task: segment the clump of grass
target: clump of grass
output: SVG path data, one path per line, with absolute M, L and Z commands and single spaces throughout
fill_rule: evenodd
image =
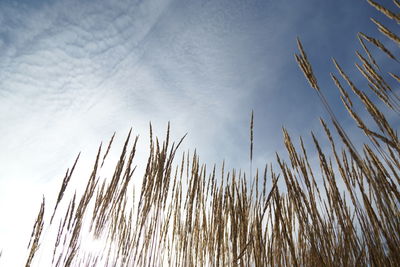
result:
M 319 85 L 302 43 L 298 40 L 299 53 L 295 57 L 306 78 L 317 93 L 328 112 L 334 131 L 323 118 L 321 124 L 330 146 L 330 152 L 324 150 L 317 136 L 311 135 L 320 167 L 318 171 L 311 163 L 302 138 L 299 139 L 300 147 L 295 146 L 287 130 L 283 129 L 284 144 L 289 156 L 287 162 L 276 154 L 277 170 L 268 164 L 263 171 L 256 170 L 254 175 L 233 169 L 227 172 L 223 164 L 220 173 L 215 165 L 210 169 L 201 162 L 197 153 L 183 153 L 179 164 L 175 165 L 178 149 L 184 138 L 171 144 L 169 124 L 164 142 L 154 138 L 150 124 L 150 151 L 138 199 L 133 194 L 132 179 L 136 169 L 133 165 L 138 137 L 131 141 L 132 130 L 128 135 L 111 178 L 103 178 L 98 174 L 104 163 L 114 140 L 113 134 L 105 153 L 100 144 L 91 175 L 81 196 L 75 192 L 69 201 L 64 198 L 79 156 L 64 178 L 50 220 L 46 221 L 44 198 L 33 228 L 26 266 L 32 265 L 40 248 L 42 229 L 55 227 L 54 219 L 60 220 L 53 248 L 51 266 L 304 266 L 396 266 L 400 261 L 400 213 L 399 168 L 400 145 L 396 131 L 381 109 L 382 104 L 398 115 L 400 110 L 399 98 L 392 82 L 388 82 L 367 44 L 371 43 L 394 60 L 393 53 L 377 39 L 361 33 L 357 36 L 366 55 L 356 52 L 360 62 L 355 65 L 368 83 L 368 90 L 362 90 L 353 82 L 337 61 L 332 60 L 339 74 L 330 74 L 339 92 L 343 105 L 370 142 L 358 147 L 354 144 L 336 117 Z M 373 20 L 381 33 L 397 44 L 400 39 L 380 22 Z M 395 21 L 399 21 L 398 15 L 378 3 L 368 0 L 371 5 Z M 360 103 L 372 119 L 373 125 L 369 125 L 355 107 L 354 102 Z M 252 111 L 250 126 L 250 165 L 253 159 L 253 141 L 254 115 Z M 84 244 L 98 240 L 101 246 L 95 251 L 86 250 Z M 395 74 L 389 73 L 398 83 L 400 78 Z M 60 207 L 63 203 L 67 208 L 63 214 Z M 41 251 L 49 256 L 49 251 Z

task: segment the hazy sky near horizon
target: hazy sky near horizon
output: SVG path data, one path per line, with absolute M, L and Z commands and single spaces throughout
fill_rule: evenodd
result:
M 297 66 L 293 56 L 296 51 L 296 37 L 301 38 L 321 84 L 327 95 L 334 97 L 336 93 L 328 74 L 334 70 L 330 60 L 334 56 L 350 74 L 354 71 L 355 49 L 360 49 L 356 35 L 360 30 L 375 36 L 377 32 L 369 18 L 381 16 L 364 0 L 210 0 L 175 1 L 161 0 L 96 0 L 92 1 L 64 0 L 0 0 L 0 208 L 3 218 L 0 223 L 0 249 L 5 259 L 13 236 L 17 228 L 29 227 L 20 237 L 31 230 L 32 217 L 38 210 L 40 197 L 46 190 L 56 192 L 66 169 L 70 166 L 78 153 L 82 151 L 83 163 L 92 161 L 101 141 L 107 142 L 115 130 L 121 143 L 132 126 L 134 135 L 140 134 L 139 142 L 148 140 L 148 125 L 150 120 L 159 135 L 164 136 L 167 122 L 171 121 L 172 138 L 177 139 L 188 133 L 182 148 L 199 151 L 200 159 L 209 163 L 219 163 L 225 159 L 228 165 L 243 167 L 248 163 L 249 123 L 251 111 L 255 111 L 255 161 L 259 165 L 274 159 L 274 152 L 282 150 L 281 126 L 287 127 L 293 136 L 308 136 L 309 132 L 320 130 L 318 117 L 325 116 L 322 106 Z M 344 125 L 350 121 L 348 117 L 343 117 Z M 340 116 L 345 113 L 334 106 Z

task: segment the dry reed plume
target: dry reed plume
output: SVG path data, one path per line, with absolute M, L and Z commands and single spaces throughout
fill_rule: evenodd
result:
M 338 62 L 333 60 L 338 73 L 330 75 L 339 92 L 343 105 L 370 142 L 356 147 L 336 117 L 319 85 L 302 43 L 298 41 L 299 53 L 295 57 L 306 78 L 315 90 L 328 112 L 333 131 L 323 118 L 321 124 L 330 145 L 330 152 L 323 150 L 318 137 L 311 133 L 320 167 L 319 171 L 311 163 L 302 138 L 298 139 L 301 146 L 295 146 L 289 133 L 283 128 L 284 143 L 289 157 L 288 163 L 276 154 L 277 170 L 270 165 L 262 171 L 257 170 L 248 177 L 243 171 L 209 168 L 201 163 L 197 154 L 184 153 L 176 166 L 177 150 L 184 138 L 177 143 L 171 143 L 169 125 L 164 142 L 154 138 L 150 124 L 150 151 L 137 202 L 132 192 L 132 179 L 135 172 L 133 165 L 138 137 L 132 138 L 130 131 L 111 179 L 100 178 L 99 173 L 114 141 L 113 135 L 105 152 L 100 145 L 93 169 L 82 195 L 75 193 L 71 199 L 64 198 L 78 158 L 63 179 L 54 209 L 46 209 L 44 198 L 33 229 L 25 266 L 40 265 L 35 259 L 35 254 L 51 255 L 51 266 L 400 266 L 400 193 L 399 189 L 400 145 L 396 129 L 390 123 L 381 109 L 386 108 L 399 115 L 400 101 L 398 94 L 399 75 L 385 72 L 372 54 L 377 48 L 395 61 L 394 53 L 377 39 L 360 32 L 358 36 L 362 48 L 366 55 L 356 52 L 360 62 L 355 65 L 368 84 L 366 90 L 360 89 L 350 78 Z M 41 251 L 43 229 L 55 228 L 57 232 L 52 251 Z M 397 11 L 392 11 L 373 1 L 367 0 L 371 5 L 398 24 L 400 19 Z M 400 38 L 380 22 L 372 19 L 379 31 L 398 46 Z M 254 116 L 252 112 L 250 130 L 250 165 L 253 159 L 253 140 Z M 85 250 L 85 243 L 100 239 L 101 247 L 96 251 Z M 356 101 L 364 107 L 372 122 L 367 122 L 355 105 Z M 47 221 L 46 212 L 52 212 Z M 400 2 L 394 1 L 398 8 Z

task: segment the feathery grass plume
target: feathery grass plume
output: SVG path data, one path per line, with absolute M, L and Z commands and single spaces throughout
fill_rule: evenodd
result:
M 358 39 L 363 49 L 366 53 L 368 57 L 370 62 L 379 70 L 380 70 L 380 69 L 375 59 L 372 55 L 368 48 L 367 47 L 360 33 L 357 34 L 357 39 Z
M 391 87 L 383 78 L 363 56 L 357 51 L 356 53 L 358 57 L 363 63 L 362 67 L 358 65 L 358 63 L 355 64 L 357 68 L 363 76 L 367 79 L 369 88 L 379 97 L 382 102 L 395 112 L 400 113 L 400 100 L 398 96 L 394 93 Z
M 31 266 L 32 261 L 40 245 L 39 243 L 43 228 L 44 222 L 45 201 L 44 195 L 43 198 L 38 215 L 35 221 L 32 232 L 30 240 L 28 245 L 29 253 L 25 266 L 27 267 Z
M 59 192 L 54 210 L 52 216 L 50 220 L 50 225 L 52 222 L 54 217 L 58 206 L 63 197 L 64 193 L 71 178 L 75 168 L 80 156 L 80 153 L 79 153 L 72 167 L 70 173 L 68 168 L 67 170 L 64 178 Z
M 361 32 L 360 31 L 359 35 L 367 41 L 374 45 L 382 51 L 390 58 L 396 61 L 398 61 L 397 58 L 393 55 L 391 51 L 384 46 L 382 42 L 381 43 L 378 39 L 368 36 L 365 34 Z
M 400 23 L 400 15 L 395 13 L 379 4 L 376 2 L 371 0 L 367 0 L 369 4 L 375 8 L 383 14 L 387 16 L 389 18 L 396 21 L 399 25 Z M 398 2 L 394 2 L 396 3 L 397 6 L 398 4 Z
M 107 149 L 103 157 L 102 162 L 100 167 L 103 167 L 105 160 L 109 152 L 114 139 L 116 133 L 114 131 L 114 133 L 111 138 L 108 145 Z
M 309 62 L 306 54 L 304 50 L 301 42 L 299 38 L 297 38 L 297 43 L 300 54 L 295 54 L 295 56 L 296 60 L 303 72 L 303 73 L 310 84 L 310 86 L 319 92 L 320 90 L 315 76 L 314 75 L 311 64 Z
M 398 45 L 400 45 L 400 39 L 396 34 L 391 31 L 390 30 L 375 19 L 373 18 L 370 19 L 375 23 L 378 28 L 379 31 L 390 39 L 394 41 Z

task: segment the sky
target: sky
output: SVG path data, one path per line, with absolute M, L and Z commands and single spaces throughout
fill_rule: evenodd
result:
M 211 164 L 225 161 L 228 167 L 244 168 L 248 167 L 250 114 L 253 109 L 255 116 L 254 160 L 257 167 L 274 160 L 276 151 L 283 153 L 281 128 L 285 126 L 293 136 L 309 136 L 310 131 L 321 132 L 319 116 L 327 116 L 315 93 L 311 89 L 295 62 L 296 38 L 300 37 L 322 87 L 345 126 L 351 127 L 350 120 L 338 106 L 337 93 L 329 77 L 329 72 L 335 71 L 330 58 L 335 57 L 350 74 L 354 72 L 355 49 L 361 50 L 356 35 L 359 30 L 375 36 L 377 32 L 369 18 L 381 16 L 364 0 L 186 0 L 148 0 L 144 1 L 124 0 L 22 0 L 18 1 L 0 0 L 0 208 L 2 216 L 0 223 L 0 249 L 4 250 L 0 262 L 15 259 L 15 250 L 24 242 L 23 247 L 27 245 L 34 217 L 37 213 L 42 195 L 56 194 L 66 169 L 71 166 L 77 154 L 81 151 L 80 173 L 84 175 L 91 167 L 100 142 L 107 142 L 115 131 L 117 140 L 116 152 L 132 126 L 134 135 L 140 135 L 141 149 L 137 158 L 146 160 L 149 122 L 153 125 L 156 135 L 164 138 L 168 120 L 171 124 L 172 138 L 176 140 L 188 133 L 182 147 L 199 153 L 201 161 Z

